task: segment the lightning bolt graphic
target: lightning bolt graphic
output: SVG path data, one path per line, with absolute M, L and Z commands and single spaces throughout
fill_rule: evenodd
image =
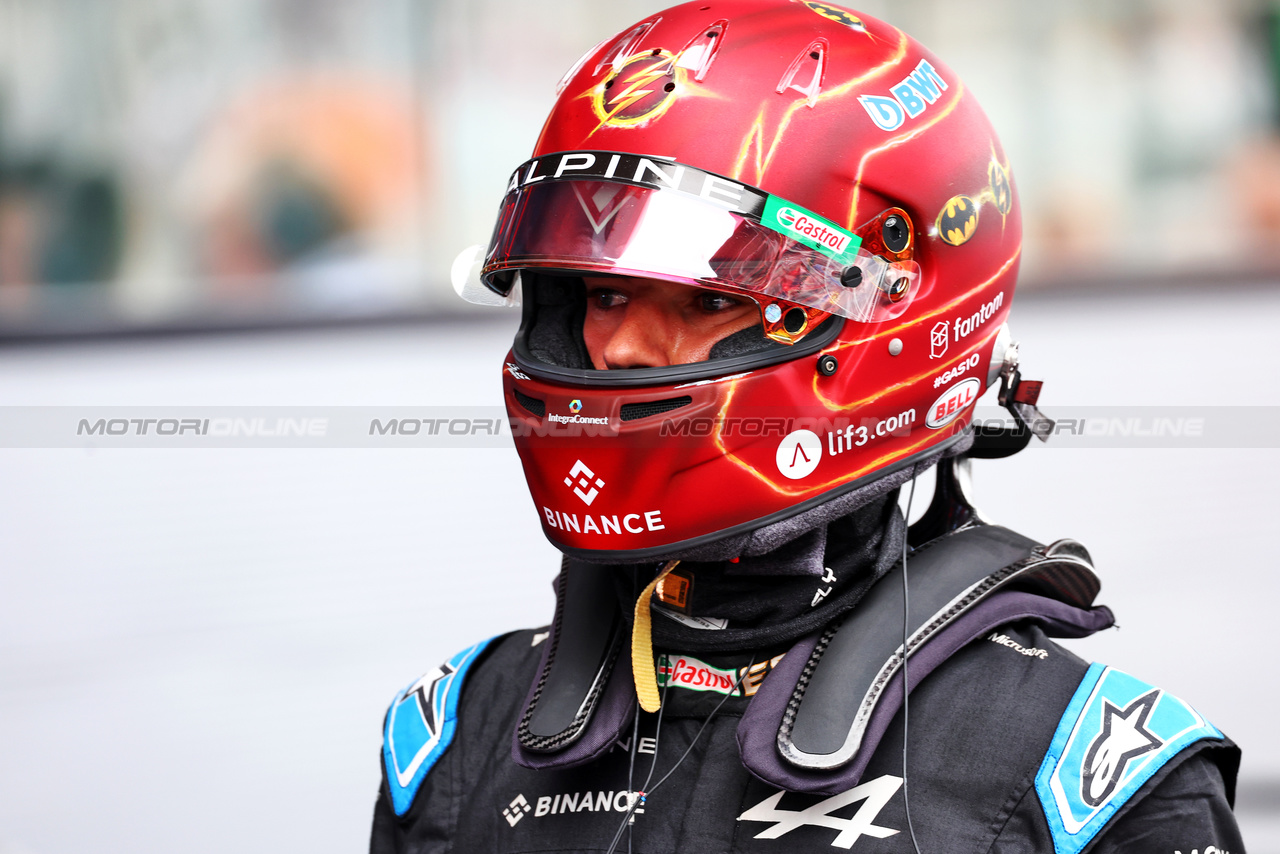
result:
M 929 121 L 915 127 L 909 132 L 894 137 L 884 144 L 865 153 L 860 161 L 854 181 L 854 190 L 851 201 L 849 218 L 851 222 L 856 214 L 861 186 L 861 179 L 868 161 L 875 156 L 912 140 L 950 115 L 960 103 L 965 92 L 963 81 L 957 81 L 952 99 L 945 108 L 933 115 Z
M 875 402 L 881 397 L 929 378 L 943 370 L 947 369 L 948 365 L 940 364 L 883 389 L 879 389 L 871 395 L 855 400 L 840 403 L 823 394 L 816 379 L 813 383 L 813 390 L 816 398 L 820 400 L 824 405 L 838 410 L 858 408 Z M 978 340 L 975 352 L 984 348 L 999 332 L 997 328 Z M 958 360 L 952 362 L 952 367 Z
M 653 93 L 656 89 L 639 89 L 667 75 L 667 69 L 670 65 L 671 59 L 664 57 L 654 65 L 643 71 L 638 72 L 629 79 L 627 88 L 616 94 L 608 104 L 614 105 L 605 115 L 599 125 L 594 129 L 593 133 L 611 122 L 615 116 L 644 97 Z
M 809 106 L 805 99 L 799 99 L 788 106 L 780 121 L 772 139 L 766 149 L 764 139 L 764 115 L 763 111 L 756 119 L 745 138 L 731 177 L 759 186 L 795 114 L 801 109 Z M 897 67 L 907 53 L 908 45 L 905 34 L 900 33 L 898 44 L 892 56 L 862 74 L 818 95 L 817 103 L 845 96 L 858 89 L 865 83 Z M 742 174 L 748 165 L 748 159 L 754 149 L 754 177 L 744 178 Z M 844 226 L 853 228 L 853 211 Z
M 940 315 L 949 312 L 962 302 L 979 292 L 1006 272 L 1020 257 L 1021 247 L 1018 247 L 1014 252 L 991 277 L 960 294 L 948 302 L 916 318 L 901 322 L 890 328 L 882 330 L 871 336 L 840 343 L 837 348 L 841 350 L 866 344 L 892 336 L 917 323 L 923 324 L 927 321 Z

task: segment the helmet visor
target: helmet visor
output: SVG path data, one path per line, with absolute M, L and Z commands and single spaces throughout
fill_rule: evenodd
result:
M 668 161 L 627 156 L 652 168 L 635 170 L 648 183 L 582 174 L 533 177 L 529 164 L 518 170 L 504 199 L 494 234 L 481 262 L 454 265 L 454 286 L 465 299 L 490 304 L 511 294 L 516 270 L 540 269 L 654 278 L 746 294 L 760 304 L 766 322 L 786 309 L 779 301 L 863 322 L 876 322 L 899 317 L 911 302 L 919 277 L 919 267 L 912 261 L 889 262 L 862 249 L 860 237 L 808 211 L 760 191 Z M 575 152 L 543 160 L 575 163 L 619 156 L 605 153 Z

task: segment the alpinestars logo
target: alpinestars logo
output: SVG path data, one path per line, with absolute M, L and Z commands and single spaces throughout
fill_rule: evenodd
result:
M 452 680 L 448 678 L 457 671 L 447 662 L 426 673 L 406 691 L 405 697 L 416 696 L 423 720 L 429 732 L 435 734 L 440 733 L 443 702 L 443 695 L 451 688 Z
M 508 806 L 503 808 L 502 813 L 504 817 L 510 826 L 514 827 L 532 808 L 531 806 L 522 794 L 518 794 Z
M 755 822 L 773 822 L 772 826 L 765 829 L 753 838 L 760 839 L 775 839 L 806 825 L 833 829 L 839 832 L 830 846 L 849 850 L 861 836 L 883 839 L 896 834 L 900 831 L 874 824 L 875 818 L 902 785 L 902 778 L 891 775 L 884 775 L 798 811 L 780 810 L 778 806 L 785 793 L 781 791 L 744 812 L 737 820 Z M 833 813 L 860 801 L 864 801 L 851 818 L 838 818 Z
M 595 473 L 585 464 L 581 460 L 577 460 L 568 475 L 564 480 L 565 485 L 572 488 L 574 493 L 587 505 L 591 505 L 605 484 L 603 480 L 596 477 Z
M 1137 698 L 1122 710 L 1104 699 L 1102 729 L 1091 744 L 1085 757 L 1081 778 L 1081 796 L 1088 805 L 1096 807 L 1106 802 L 1125 775 L 1125 770 L 1130 761 L 1163 745 L 1163 741 L 1145 728 L 1145 724 L 1161 693 L 1158 689 Z

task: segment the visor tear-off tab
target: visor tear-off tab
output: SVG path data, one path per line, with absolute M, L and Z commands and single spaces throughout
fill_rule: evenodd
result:
M 759 779 L 790 791 L 833 795 L 856 786 L 901 703 L 902 570 L 900 564 L 876 584 L 856 609 L 840 624 L 802 640 L 771 672 L 749 705 L 737 730 L 743 764 Z M 909 623 L 910 689 L 963 646 L 992 629 L 1018 619 L 1034 618 L 1051 637 L 1083 637 L 1114 624 L 1113 614 L 1104 606 L 1091 606 L 1100 586 L 1083 545 L 1065 540 L 1045 547 L 999 526 L 973 526 L 960 529 L 920 549 L 911 557 L 912 591 Z
M 566 558 L 555 584 L 557 601 L 555 615 L 544 649 L 537 676 L 526 697 L 513 740 L 512 752 L 515 763 L 529 768 L 570 767 L 590 762 L 611 748 L 621 732 L 629 725 L 635 708 L 630 669 L 622 655 L 627 627 L 608 571 Z

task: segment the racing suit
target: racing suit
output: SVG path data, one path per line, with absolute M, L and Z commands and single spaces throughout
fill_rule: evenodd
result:
M 640 712 L 572 764 L 538 763 L 512 739 L 544 688 L 556 631 L 568 631 L 559 612 L 552 628 L 512 633 L 468 649 L 401 692 L 387 714 L 382 789 L 374 812 L 372 852 L 539 852 L 610 851 L 655 852 L 696 851 L 752 854 L 843 849 L 886 852 L 1172 852 L 1244 850 L 1231 810 L 1239 752 L 1229 740 L 1177 698 L 1114 669 L 1088 664 L 1049 639 L 1044 628 L 1054 620 L 1030 617 L 999 625 L 958 647 L 912 687 L 906 716 L 899 708 L 863 750 L 868 756 L 855 780 L 793 787 L 773 773 L 775 730 L 752 719 L 752 702 L 762 705 L 766 683 L 803 683 L 817 674 L 803 664 L 807 651 L 782 645 L 746 653 L 656 650 L 663 705 L 658 713 Z M 884 609 L 869 595 L 858 608 Z

